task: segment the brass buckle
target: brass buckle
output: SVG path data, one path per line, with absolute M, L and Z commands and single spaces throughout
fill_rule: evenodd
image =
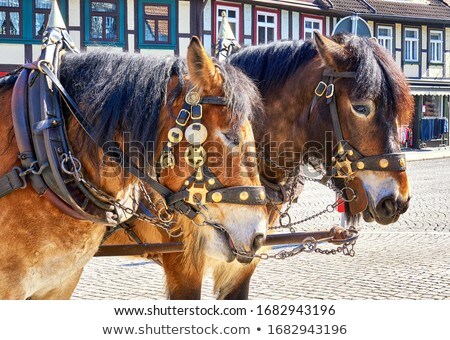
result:
M 326 89 L 326 98 L 328 99 L 333 97 L 335 91 L 335 87 L 334 84 L 329 84 Z
M 186 125 L 188 122 L 191 115 L 190 111 L 189 111 L 185 109 L 181 109 L 177 117 L 176 122 L 178 125 L 182 126 L 186 126 Z M 179 118 L 184 111 L 187 115 L 187 116 L 184 122 L 181 122 Z
M 325 82 L 321 81 L 320 81 L 316 87 L 315 90 L 315 94 L 319 97 L 323 96 L 327 88 L 327 84 Z
M 195 120 L 203 118 L 202 117 L 202 105 L 198 104 L 196 105 L 192 105 L 191 108 L 191 118 Z

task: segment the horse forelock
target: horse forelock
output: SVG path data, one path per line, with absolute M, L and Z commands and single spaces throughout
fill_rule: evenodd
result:
M 345 46 L 351 57 L 347 66 L 347 70 L 356 72 L 356 76 L 355 83 L 351 92 L 351 98 L 356 100 L 361 99 L 371 99 L 378 102 L 383 109 L 387 119 L 393 118 L 398 120 L 403 123 L 409 123 L 412 117 L 414 103 L 407 80 L 400 68 L 386 50 L 375 41 L 370 39 L 346 35 L 339 35 L 332 38 L 337 42 Z

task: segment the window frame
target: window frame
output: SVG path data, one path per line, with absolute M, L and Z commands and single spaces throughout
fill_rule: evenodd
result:
M 177 46 L 177 30 L 178 21 L 177 23 L 178 13 L 177 15 L 178 8 L 177 1 L 173 0 L 138 0 L 137 15 L 137 20 L 138 20 L 135 24 L 137 28 L 136 30 L 138 47 L 140 49 L 159 49 L 176 50 Z M 169 24 L 169 42 L 153 42 L 145 40 L 145 31 L 144 24 L 145 17 L 144 5 L 148 5 L 167 6 L 169 9 L 169 14 L 168 18 Z
M 96 42 L 105 43 L 118 42 L 120 38 L 119 36 L 120 18 L 119 14 L 120 10 L 120 3 L 119 5 L 120 0 L 88 0 L 89 8 L 89 17 L 88 15 L 89 27 L 88 38 L 90 42 Z M 116 25 L 117 26 L 116 31 L 116 38 L 106 38 L 106 17 L 111 17 L 115 18 L 117 22 Z M 92 19 L 94 16 L 102 18 L 102 38 L 92 38 Z M 116 8 L 114 12 L 108 12 L 94 11 L 92 8 L 92 2 L 98 2 L 115 4 Z
M 416 64 L 420 62 L 420 29 L 416 27 L 405 27 L 404 30 L 403 34 L 403 38 L 404 54 L 403 59 L 405 63 Z M 412 45 L 415 41 L 416 43 L 416 49 L 417 59 L 407 58 L 407 44 L 409 41 Z M 411 38 L 406 36 L 406 31 L 413 31 L 417 33 L 417 37 L 415 38 Z M 412 47 L 411 50 L 412 52 Z M 413 52 L 412 55 L 414 54 Z
M 267 38 L 267 28 L 273 27 L 274 29 L 274 41 L 278 41 L 281 37 L 280 22 L 281 24 L 280 15 L 280 11 L 272 9 L 265 8 L 255 7 L 254 12 L 254 37 L 253 42 L 255 45 L 259 45 L 259 30 L 260 24 L 258 20 L 258 15 L 261 15 L 274 17 L 274 23 L 269 26 L 265 22 L 262 26 L 266 28 L 265 32 L 266 34 L 264 45 L 268 43 Z
M 325 25 L 324 21 L 324 17 L 320 16 L 313 15 L 307 14 L 302 14 L 301 19 L 301 33 L 300 35 L 302 40 L 306 40 L 305 36 L 307 31 L 308 32 L 312 31 L 313 33 L 314 29 L 313 27 L 312 30 L 306 28 L 305 26 L 307 21 L 311 21 L 312 23 L 317 22 L 321 25 L 319 30 L 323 35 L 324 33 Z
M 213 25 L 212 39 L 214 43 L 214 45 L 217 40 L 218 35 L 222 18 L 216 13 L 221 9 L 232 10 L 236 11 L 236 18 L 231 19 L 227 16 L 227 21 L 235 23 L 236 31 L 237 32 L 233 32 L 237 41 L 241 44 L 243 43 L 243 32 L 244 28 L 243 21 L 243 8 L 242 4 L 224 2 L 220 1 L 215 1 L 212 7 L 212 11 Z
M 33 22 L 32 27 L 32 34 L 34 39 L 41 40 L 42 38 L 42 36 L 34 34 L 37 33 L 35 32 L 36 14 L 44 14 L 45 18 L 44 20 L 45 26 L 48 21 L 48 19 L 51 9 L 44 9 L 36 8 L 36 1 L 34 0 L 32 0 L 33 4 L 32 5 L 32 18 Z
M 35 13 L 34 9 L 35 7 L 34 0 L 32 6 L 25 6 L 24 3 L 25 0 L 20 0 L 19 5 L 20 11 L 20 24 L 21 34 L 17 36 L 6 36 L 0 35 L 0 44 L 3 43 L 29 44 L 38 45 L 42 44 L 42 36 L 35 36 L 34 32 L 35 30 L 35 22 L 34 17 Z M 58 0 L 62 15 L 67 24 L 67 5 L 69 0 Z M 1 8 L 7 8 L 5 7 L 0 7 Z
M 84 42 L 83 40 L 84 46 L 102 46 L 125 47 L 125 38 L 124 40 L 125 32 L 125 0 L 83 0 L 84 10 Z M 91 2 L 117 2 L 117 39 L 105 39 L 91 38 L 91 27 L 92 23 L 91 16 Z M 107 16 L 108 12 L 102 12 Z
M 429 63 L 432 64 L 443 64 L 444 62 L 444 45 L 445 39 L 443 30 L 435 29 L 429 29 L 428 36 L 429 45 L 428 48 Z M 439 59 L 437 59 L 437 60 L 432 57 L 434 57 L 432 53 L 432 46 L 433 44 L 437 45 L 438 43 L 440 46 L 440 52 Z M 436 33 L 440 34 L 440 40 L 433 40 L 431 39 L 431 35 Z M 436 52 L 436 47 L 435 50 Z
M 394 55 L 395 51 L 395 30 L 394 26 L 390 25 L 387 25 L 381 24 L 376 26 L 376 32 L 378 43 L 382 46 L 392 55 Z M 392 35 L 388 36 L 390 37 L 384 36 L 380 38 L 379 33 L 380 28 L 381 29 L 388 29 Z M 387 49 L 384 45 L 380 43 L 380 40 L 386 40 L 390 41 L 390 45 L 391 49 Z
M 24 29 L 23 8 L 25 7 L 23 3 L 24 0 L 18 0 L 19 2 L 19 7 L 3 6 L 0 5 L 0 11 L 6 13 L 6 17 L 5 20 L 9 20 L 7 19 L 10 18 L 10 13 L 13 12 L 19 12 L 19 29 L 20 31 L 18 35 L 10 35 L 9 32 L 10 25 L 7 23 L 6 29 L 7 33 L 4 35 L 0 35 L 0 40 L 7 39 L 19 39 L 23 38 L 24 33 Z

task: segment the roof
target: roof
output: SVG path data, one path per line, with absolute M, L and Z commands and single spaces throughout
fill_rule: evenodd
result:
M 363 15 L 370 16 L 394 17 L 398 19 L 422 19 L 444 21 L 450 21 L 450 0 L 424 0 L 418 1 L 396 0 L 319 0 L 317 1 L 323 3 L 322 8 L 331 10 L 332 11 L 352 13 L 353 12 Z

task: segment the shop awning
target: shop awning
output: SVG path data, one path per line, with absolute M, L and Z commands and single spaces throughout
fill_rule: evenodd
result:
M 422 95 L 446 95 L 450 96 L 450 83 L 447 87 L 447 85 L 441 85 L 443 86 L 437 85 L 410 85 L 411 90 L 412 94 L 417 96 Z

